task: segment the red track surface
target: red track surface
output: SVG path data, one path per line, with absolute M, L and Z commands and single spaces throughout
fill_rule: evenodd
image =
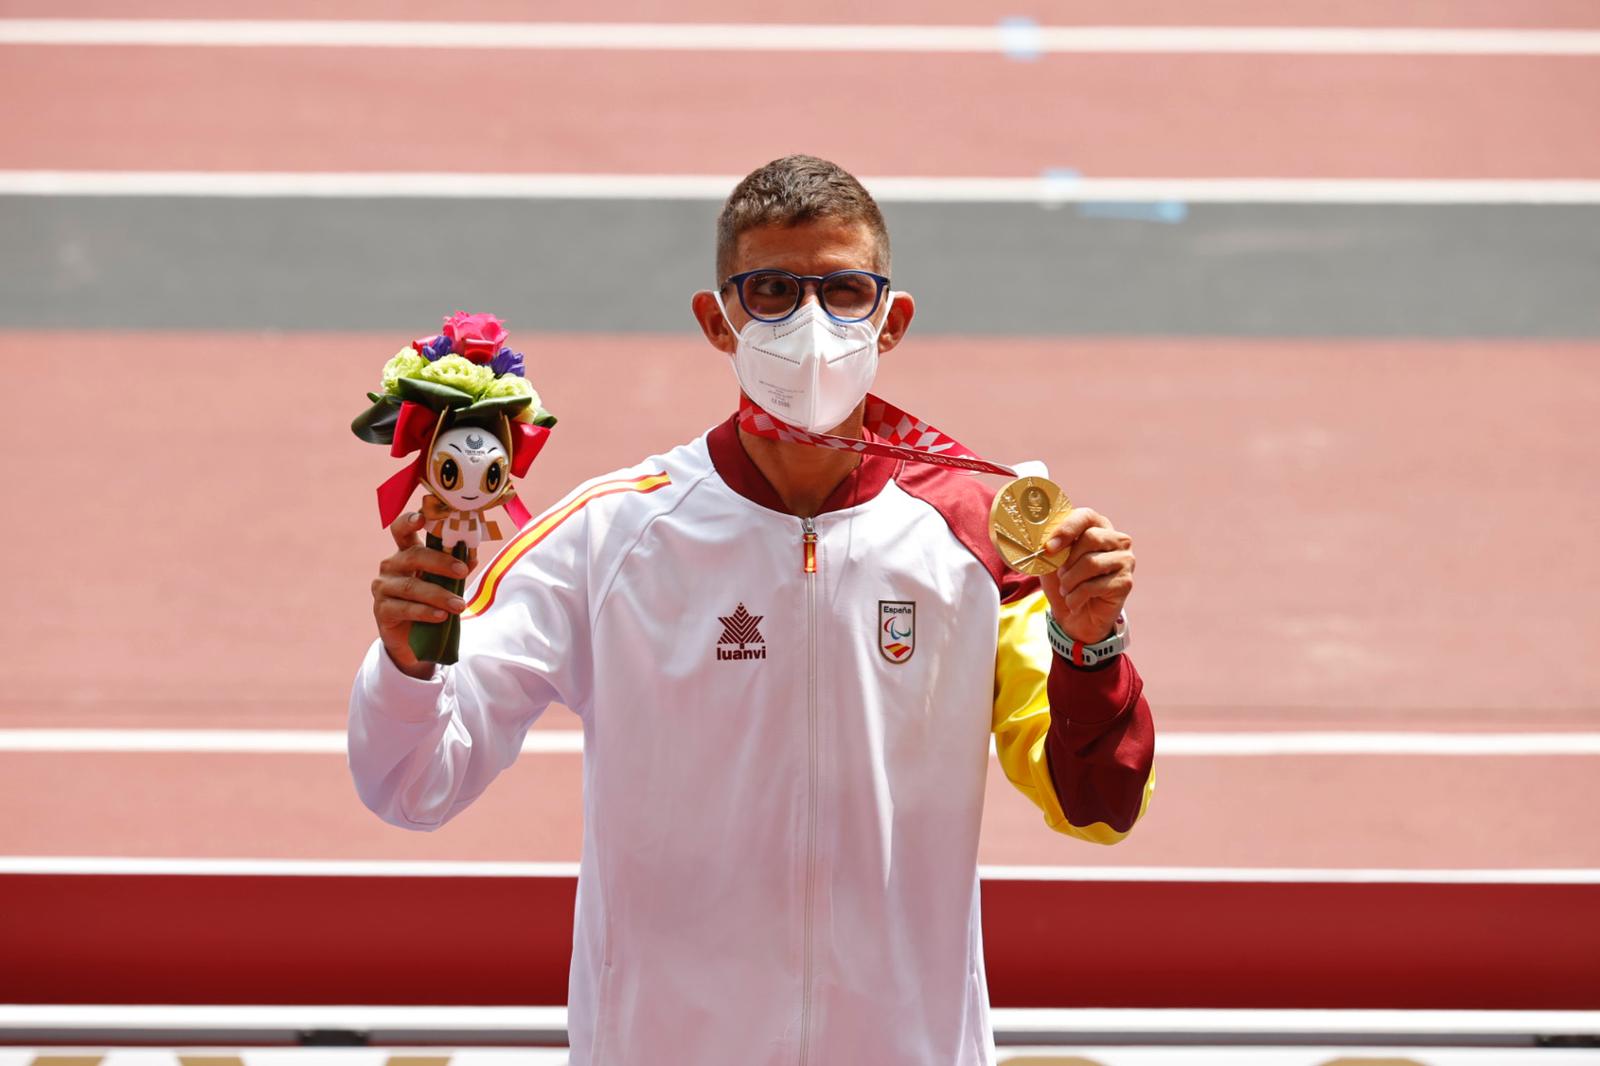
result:
M 1591 725 L 1600 676 L 1592 589 L 1600 585 L 1600 559 L 1586 549 L 1600 514 L 1592 486 L 1600 477 L 1600 346 L 1497 343 L 1110 341 L 1067 342 L 926 338 L 912 341 L 885 365 L 883 391 L 990 455 L 1046 458 L 1077 500 L 1102 509 L 1135 535 L 1142 562 L 1136 650 L 1161 728 L 1564 729 Z M 33 365 L 40 395 L 66 395 L 87 378 L 104 390 L 107 451 L 75 450 L 26 495 L 47 512 L 79 516 L 86 494 L 100 502 L 94 520 L 65 523 L 51 542 L 53 566 L 25 569 L 11 579 L 26 609 L 0 618 L 0 645 L 31 649 L 10 671 L 3 725 L 39 727 L 342 728 L 349 681 L 370 634 L 365 583 L 386 546 L 371 493 L 394 463 L 344 428 L 395 337 L 364 335 L 183 335 L 11 334 L 0 338 L 0 362 Z M 1179 757 L 1163 760 L 1150 820 L 1119 848 L 1099 850 L 1053 838 L 1025 802 L 997 780 L 989 805 L 983 859 L 993 863 L 1314 866 L 1600 866 L 1591 758 Z M 359 807 L 338 756 L 18 755 L 0 756 L 0 799 L 28 814 L 0 826 L 0 854 L 575 859 L 579 810 L 577 756 L 527 756 L 460 821 L 432 836 L 388 829 Z M 691 338 L 541 337 L 529 340 L 532 373 L 563 422 L 524 491 L 535 508 L 589 477 L 690 436 L 727 413 L 734 385 L 721 357 Z M 278 380 L 317 383 L 288 401 L 219 405 L 248 368 L 271 367 Z M 1256 650 L 1225 670 L 1208 660 L 1201 633 L 1250 634 Z M 41 404 L 14 415 L 19 440 L 46 436 L 59 416 Z M 1060 386 L 1018 393 L 974 361 L 1003 347 L 1008 376 Z M 1520 634 L 1515 664 L 1481 653 L 1486 631 Z M 546 723 L 571 728 L 571 716 L 553 710 Z
M 1039 813 L 992 768 L 979 861 L 995 865 L 1441 869 L 1600 868 L 1600 839 L 1592 806 L 1597 758 L 1391 757 L 1161 757 L 1158 742 L 1156 798 L 1135 833 L 1113 849 L 1091 846 L 1049 832 Z M 0 854 L 178 858 L 578 861 L 581 839 L 580 756 L 573 754 L 525 754 L 470 809 L 435 834 L 413 833 L 386 826 L 360 806 L 341 755 L 53 754 L 0 754 L 1 793 L 13 813 L 0 836 Z
M 1088 176 L 1343 178 L 1591 178 L 1600 176 L 1600 138 L 1593 137 L 1600 64 L 1587 57 L 1073 55 L 1020 64 L 995 55 L 861 55 L 541 52 L 519 53 L 337 49 L 33 47 L 0 49 L 0 97 L 29 101 L 0 126 L 0 160 L 6 168 L 171 170 L 372 171 L 428 170 L 742 174 L 759 162 L 801 149 L 833 158 L 861 174 L 1037 176 L 1049 168 L 1073 168 Z M 807 106 L 774 111 L 770 96 L 750 88 L 784 71 L 805 72 Z M 580 100 L 588 117 L 577 123 L 562 100 Z
M 882 391 L 996 458 L 1043 457 L 1076 501 L 1102 509 L 1136 537 L 1141 559 L 1137 651 L 1165 725 L 1358 723 L 1363 726 L 1531 728 L 1592 723 L 1600 662 L 1593 654 L 1600 559 L 1589 548 L 1600 519 L 1599 343 L 913 339 L 884 364 Z M 382 450 L 357 443 L 346 428 L 397 338 L 383 335 L 13 334 L 0 335 L 0 362 L 28 366 L 38 396 L 68 396 L 88 379 L 105 398 L 98 446 L 67 452 L 53 476 L 28 483 L 30 506 L 67 519 L 51 532 L 51 565 L 14 574 L 15 600 L 31 608 L 0 617 L 0 646 L 33 649 L 8 676 L 6 716 L 16 724 L 339 727 L 351 672 L 370 637 L 365 584 L 390 542 L 378 525 L 372 490 L 395 466 Z M 691 337 L 532 336 L 524 331 L 534 378 L 564 422 L 522 491 L 536 510 L 581 481 L 693 436 L 731 411 L 735 385 L 723 357 Z M 1250 634 L 1256 652 L 1226 671 L 1215 668 L 1198 633 Z M 45 436 L 60 418 L 48 404 L 30 404 L 11 415 L 17 440 Z M 1487 633 L 1518 634 L 1515 663 L 1482 653 Z M 291 394 L 249 391 L 267 367 L 277 381 L 308 383 Z M 1055 383 L 1019 392 L 1010 381 Z
M 1593 529 L 1600 527 L 1600 343 L 915 339 L 886 363 L 880 389 L 993 457 L 1044 457 L 1077 501 L 1102 509 L 1135 535 L 1141 561 L 1135 649 L 1161 729 L 1594 730 L 1600 691 Z M 1593 178 L 1600 175 L 1600 65 L 1589 58 L 1061 55 L 1026 64 L 992 56 L 396 52 L 387 50 L 5 47 L 0 52 L 0 97 L 25 101 L 0 129 L 0 168 L 737 172 L 799 146 L 865 174 L 1034 176 L 1060 166 L 1096 176 Z M 67 396 L 93 409 L 97 436 L 59 451 L 53 468 L 13 464 L 7 486 L 43 539 L 30 566 L 12 566 L 0 645 L 10 649 L 0 727 L 342 728 L 347 685 L 371 633 L 365 582 L 390 541 L 377 526 L 372 490 L 394 464 L 345 429 L 396 335 L 0 333 L 0 365 L 28 368 L 28 388 L 10 414 L 11 442 L 59 438 Z M 1158 791 L 1147 819 L 1123 846 L 1101 850 L 1053 836 L 1008 784 L 991 779 L 981 858 L 1013 865 L 1460 867 L 1600 867 L 1594 757 L 1165 757 L 1158 744 Z M 433 835 L 389 829 L 359 806 L 339 755 L 0 754 L 0 854 L 573 860 L 580 836 L 579 757 L 526 755 L 464 816 Z M 536 508 L 586 478 L 687 438 L 726 414 L 734 386 L 721 358 L 687 337 L 541 337 L 513 321 L 561 428 L 523 491 Z M 1590 0 L 1299 4 L 1146 2 L 1105 7 L 1080 1 L 1051 7 L 1050 23 L 1600 27 Z M 1158 905 L 1148 952 L 1107 945 L 1147 989 L 1153 951 L 1184 943 L 1202 954 L 1167 958 L 1189 1004 L 1235 941 L 1182 940 L 1202 894 Z M 1259 981 L 1254 1006 L 1306 967 L 1293 938 L 1317 899 L 1230 896 L 1287 970 L 1233 958 L 1231 973 Z M 524 18 L 521 3 L 293 3 L 230 7 L 235 17 Z M 210 4 L 10 0 L 0 16 L 214 16 Z M 1038 932 L 1011 921 L 989 929 L 997 1003 L 1019 987 Z M 900 0 L 872 11 L 875 20 L 982 23 L 1028 10 Z M 747 92 L 785 66 L 804 67 L 811 103 L 778 122 Z M 1350 927 L 1374 957 L 1444 893 L 1431 891 Z M 1474 973 L 1445 938 L 1417 946 L 1438 972 Z M 748 6 L 702 0 L 677 18 L 742 20 Z M 833 0 L 789 13 L 811 22 L 859 18 L 853 6 Z M 1250 652 L 1219 668 L 1206 638 L 1250 638 Z M 1316 968 L 1355 959 L 1330 926 Z M 1514 935 L 1496 949 L 1509 974 L 1532 970 Z M 559 0 L 542 17 L 591 19 L 587 4 Z M 1369 1006 L 1414 1005 L 1392 984 L 1374 988 Z M 610 5 L 615 20 L 657 18 L 652 4 Z M 1440 919 L 1446 935 L 1487 912 L 1481 905 Z M 862 99 L 876 101 L 870 121 L 839 123 Z M 1072 974 L 1050 973 L 1044 987 L 1068 990 Z M 1470 1006 L 1470 987 L 1440 1005 Z M 545 726 L 575 724 L 557 708 Z
M 340 0 L 335 11 L 318 0 L 251 0 L 227 5 L 225 11 L 204 0 L 7 0 L 0 4 L 0 17 L 192 18 L 505 20 L 598 21 L 655 21 L 744 22 L 758 16 L 764 22 L 986 24 L 1008 17 L 1032 17 L 1047 24 L 1492 27 L 1578 28 L 1600 26 L 1600 12 L 1590 0 L 1412 0 L 1402 5 L 1389 0 L 1211 0 L 1200 6 L 1186 0 L 1124 0 L 1111 9 L 1099 0 L 1053 0 L 1047 5 L 990 0 L 883 0 L 866 9 L 851 0 L 819 0 L 803 5 L 754 8 L 745 0 L 699 0 L 667 6 L 652 0 L 612 0 L 602 6 L 585 0 L 541 0 L 535 12 L 525 0 Z

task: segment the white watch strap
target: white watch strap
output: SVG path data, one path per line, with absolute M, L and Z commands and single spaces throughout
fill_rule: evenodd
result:
M 1073 665 L 1081 667 L 1090 667 L 1123 653 L 1127 649 L 1129 638 L 1125 614 L 1119 614 L 1113 633 L 1106 639 L 1094 644 L 1086 644 L 1076 641 L 1063 630 L 1052 614 L 1047 612 L 1047 631 L 1053 651 Z

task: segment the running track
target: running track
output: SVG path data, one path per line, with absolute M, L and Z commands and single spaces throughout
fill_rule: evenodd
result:
M 1006 371 L 1024 380 L 1072 381 L 1072 412 L 1137 411 L 1107 464 L 1072 460 L 1101 448 L 1107 416 L 1065 417 L 1053 461 L 1075 492 L 1134 532 L 1142 555 L 1138 647 L 1163 730 L 1592 730 L 1600 664 L 1588 651 L 1599 564 L 1582 550 L 1597 515 L 1591 478 L 1596 346 L 1039 340 L 1006 344 Z M 4 720 L 9 728 L 341 729 L 350 674 L 369 637 L 364 576 L 387 542 L 372 513 L 371 488 L 388 467 L 379 453 L 346 446 L 346 410 L 394 339 L 383 335 L 9 334 L 0 343 L 7 366 L 52 349 L 72 356 L 39 361 L 37 384 L 46 395 L 67 395 L 87 375 L 120 398 L 150 390 L 149 404 L 111 404 L 101 426 L 114 451 L 72 451 L 40 490 L 50 509 L 82 517 L 57 531 L 54 565 L 15 574 L 25 611 L 6 618 L 2 640 L 33 649 L 12 674 Z M 1030 806 L 999 781 L 988 809 L 985 862 L 1196 866 L 1600 867 L 1591 756 L 1173 757 L 1162 762 L 1158 805 L 1141 831 L 1113 850 L 1082 847 L 1046 834 Z M 412 835 L 381 825 L 355 802 L 339 755 L 40 753 L 0 753 L 5 788 L 28 816 L 9 820 L 1 838 L 9 854 L 567 860 L 578 855 L 578 755 L 527 755 L 469 812 L 442 834 Z M 692 340 L 547 337 L 538 381 L 565 421 L 525 490 L 536 508 L 585 476 L 692 433 L 719 416 L 727 370 Z M 1054 416 L 1052 397 L 994 386 L 958 407 L 970 341 L 925 337 L 916 375 L 884 371 L 912 409 L 945 411 L 982 453 L 1025 457 Z M 268 365 L 286 379 L 320 383 L 295 403 L 243 411 L 206 404 Z M 1477 653 L 1487 619 L 1517 619 L 1518 668 Z M 1253 651 L 1221 670 L 1198 633 L 1251 633 Z M 1535 515 L 1544 518 L 1543 551 L 1521 553 L 1513 575 L 1499 555 Z M 23 439 L 49 434 L 55 417 L 43 406 L 22 412 Z M 577 721 L 557 708 L 540 725 L 571 730 Z M 592 367 L 630 368 L 597 390 Z M 185 366 L 184 373 L 152 380 L 145 366 Z M 1125 381 L 1097 374 L 1106 363 L 1131 369 Z M 97 487 L 93 512 L 80 503 L 85 485 Z M 186 531 L 177 543 L 162 504 Z M 178 442 L 206 442 L 185 459 Z
M 1600 726 L 1596 556 L 1600 341 L 1254 340 L 1206 336 L 984 339 L 998 366 L 973 384 L 970 337 L 918 339 L 915 374 L 886 361 L 881 390 L 998 458 L 1045 457 L 1073 493 L 1135 534 L 1141 557 L 1135 652 L 1165 733 L 1327 731 L 1592 735 Z M 701 102 L 771 75 L 771 56 L 685 53 L 518 53 L 460 77 L 461 54 L 440 51 L 0 46 L 0 95 L 29 103 L 0 133 L 0 170 L 407 171 L 733 174 L 801 145 L 863 174 L 1034 176 L 1060 166 L 1103 177 L 1600 178 L 1600 61 L 1592 57 L 1089 55 L 1016 62 L 997 55 L 804 57 L 818 90 L 774 129 L 748 94 L 723 101 L 731 135 L 706 138 Z M 344 429 L 383 358 L 449 308 L 424 308 L 388 333 L 170 333 L 16 329 L 0 335 L 0 361 L 46 398 L 78 397 L 97 414 L 90 439 L 62 448 L 60 408 L 32 402 L 13 409 L 9 442 L 45 441 L 51 464 L 23 462 L 9 478 L 41 532 L 36 565 L 15 568 L 0 642 L 12 649 L 0 729 L 341 729 L 349 677 L 369 636 L 365 581 L 386 546 L 369 495 L 389 466 Z M 1121 847 L 1103 851 L 1055 838 L 996 774 L 987 808 L 982 862 L 1028 866 L 1590 869 L 1600 867 L 1595 748 L 1579 755 L 1158 755 L 1159 790 L 1146 823 Z M 528 754 L 443 833 L 414 836 L 382 825 L 358 805 L 338 754 L 0 752 L 0 855 L 570 861 L 578 857 L 578 754 Z M 576 481 L 687 437 L 723 415 L 732 382 L 716 358 L 687 336 L 545 335 L 515 320 L 511 329 L 541 360 L 534 378 L 564 423 L 524 491 L 531 504 L 552 501 Z M 1600 24 L 1591 4 L 1420 5 L 1410 25 L 1581 28 Z M 977 21 L 1009 11 L 901 4 L 874 15 L 884 21 Z M 6 17 L 130 16 L 112 5 L 6 3 Z M 1224 25 L 1307 23 L 1267 5 L 1235 3 L 1215 18 Z M 1118 15 L 1125 24 L 1193 23 L 1186 5 L 1148 3 Z M 1325 24 L 1384 25 L 1389 5 L 1351 3 L 1325 12 Z M 509 18 L 505 5 L 410 6 L 409 17 Z M 885 103 L 860 123 L 835 121 L 863 93 Z M 197 5 L 145 5 L 140 15 L 203 17 Z M 702 4 L 694 18 L 737 19 L 728 5 Z M 540 729 L 572 729 L 575 720 L 557 707 Z M 352 1 L 341 17 L 394 17 Z M 275 395 L 270 379 L 313 386 Z

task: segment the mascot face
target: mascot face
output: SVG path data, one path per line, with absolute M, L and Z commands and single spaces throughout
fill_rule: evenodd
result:
M 444 431 L 437 437 L 424 481 L 428 488 L 454 511 L 482 510 L 498 501 L 510 486 L 509 462 L 505 449 L 494 433 L 480 427 L 459 427 Z

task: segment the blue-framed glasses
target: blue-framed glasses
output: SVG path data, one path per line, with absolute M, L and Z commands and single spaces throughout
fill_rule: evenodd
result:
M 801 276 L 782 270 L 766 268 L 731 275 L 718 288 L 723 291 L 730 285 L 735 286 L 743 309 L 751 318 L 766 322 L 779 321 L 789 316 L 799 307 L 808 284 L 814 287 L 821 307 L 831 318 L 843 322 L 856 322 L 870 317 L 877 309 L 890 282 L 888 277 L 864 270 L 842 270 L 819 276 Z

